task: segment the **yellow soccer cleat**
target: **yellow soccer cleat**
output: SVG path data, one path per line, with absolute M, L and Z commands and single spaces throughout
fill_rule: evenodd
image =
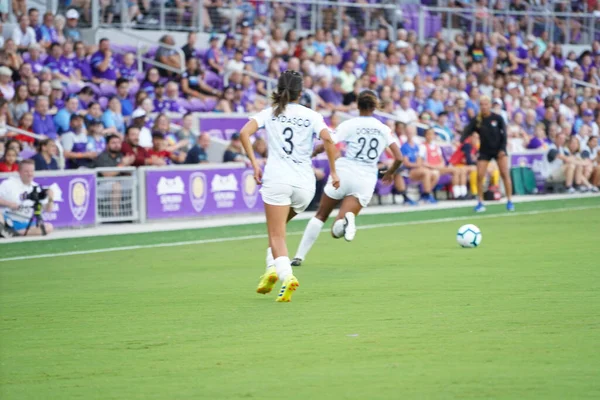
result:
M 280 291 L 276 299 L 277 302 L 290 302 L 292 295 L 299 285 L 298 281 L 293 275 L 286 278 L 281 287 Z
M 256 291 L 261 294 L 266 294 L 270 293 L 278 279 L 276 271 L 274 266 L 270 266 L 272 267 L 268 267 L 266 273 L 262 276 Z

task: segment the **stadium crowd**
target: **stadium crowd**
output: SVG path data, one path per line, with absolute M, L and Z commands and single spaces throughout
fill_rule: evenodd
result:
M 460 134 L 471 119 L 478 116 L 481 99 L 490 98 L 494 111 L 504 118 L 509 136 L 508 152 L 539 148 L 548 151 L 545 172 L 547 178 L 566 182 L 567 191 L 599 190 L 598 139 L 600 128 L 600 41 L 595 41 L 584 52 L 567 51 L 544 31 L 534 30 L 535 35 L 525 34 L 524 16 L 503 21 L 491 35 L 459 33 L 448 40 L 441 31 L 425 43 L 418 43 L 415 31 L 391 25 L 383 14 L 378 27 L 360 29 L 360 13 L 345 13 L 344 18 L 350 22 L 338 30 L 317 29 L 314 33 L 302 34 L 293 29 L 284 32 L 277 20 L 250 19 L 245 11 L 238 14 L 237 23 L 224 37 L 211 35 L 208 48 L 196 48 L 196 33 L 191 32 L 183 48 L 185 66 L 169 46 L 176 43 L 167 33 L 150 55 L 165 65 L 186 70 L 180 75 L 165 68 L 147 67 L 139 73 L 134 53 L 120 54 L 127 48 L 103 39 L 96 43 L 84 42 L 79 28 L 80 12 L 72 7 L 62 15 L 40 14 L 34 7 L 18 15 L 18 26 L 0 42 L 0 172 L 16 171 L 20 159 L 32 158 L 37 170 L 154 165 L 206 162 L 211 136 L 193 131 L 193 112 L 253 113 L 267 106 L 267 81 L 287 69 L 302 71 L 305 89 L 301 103 L 332 115 L 329 120 L 333 129 L 346 114 L 355 112 L 357 94 L 368 88 L 377 92 L 381 101 L 380 118 L 397 132 L 409 164 L 423 173 L 414 174 L 424 186 L 437 184 L 438 151 L 433 143 L 415 135 L 414 123 L 430 126 L 458 152 L 445 160 L 460 166 L 473 162 L 472 150 L 459 142 Z M 234 134 L 222 161 L 241 161 L 245 159 L 238 136 Z M 464 186 L 464 173 L 449 169 L 454 186 Z M 577 36 L 577 25 L 557 22 L 563 35 L 570 28 L 572 38 Z M 248 13 L 258 12 L 258 2 L 240 2 Z M 7 125 L 35 134 L 36 138 L 8 131 Z M 512 1 L 515 10 L 527 10 L 528 2 Z M 257 154 L 267 156 L 261 140 L 256 145 Z M 402 192 L 403 179 L 397 179 L 396 190 Z M 465 197 L 463 189 L 455 191 L 455 197 Z M 245 72 L 257 73 L 265 78 L 253 78 Z M 172 121 L 167 113 L 181 115 Z M 57 158 L 59 151 L 64 157 L 64 164 Z M 391 40 L 392 28 L 397 39 Z

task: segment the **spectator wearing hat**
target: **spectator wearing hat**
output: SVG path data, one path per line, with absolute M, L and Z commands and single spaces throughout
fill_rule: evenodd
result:
M 232 162 L 246 162 L 247 159 L 245 155 L 244 155 L 239 133 L 235 133 L 231 136 L 231 140 L 229 145 L 225 151 L 223 157 L 223 163 Z
M 31 44 L 37 44 L 36 34 L 34 30 L 29 25 L 30 21 L 27 15 L 23 14 L 18 18 L 19 24 L 13 30 L 12 34 L 12 38 L 18 50 L 23 51 L 27 50 Z
M 146 120 L 147 114 L 145 110 L 141 108 L 136 108 L 133 112 L 131 116 L 131 122 L 134 127 L 138 128 L 137 135 L 137 141 L 136 145 L 145 148 L 152 148 L 152 134 L 150 130 L 146 127 Z
M 210 47 L 205 56 L 205 61 L 206 63 L 212 71 L 218 74 L 222 74 L 224 69 L 225 58 L 222 51 L 219 47 L 219 39 L 217 35 L 212 35 L 209 40 Z
M 61 135 L 66 132 L 69 131 L 71 118 L 79 109 L 79 99 L 75 96 L 70 96 L 67 100 L 63 108 L 60 109 L 55 115 L 53 119 L 54 125 L 56 126 L 56 130 L 59 135 Z
M 12 100 L 15 94 L 15 90 L 12 81 L 12 70 L 6 66 L 2 66 L 0 69 L 0 92 L 2 95 L 2 97 L 8 101 Z
M 58 164 L 55 158 L 57 151 L 57 147 L 53 140 L 49 139 L 45 139 L 40 141 L 38 145 L 38 152 L 31 158 L 35 163 L 35 171 L 59 170 Z
M 64 34 L 67 39 L 70 39 L 76 42 L 81 40 L 81 33 L 77 27 L 79 19 L 79 12 L 75 9 L 70 9 L 65 13 L 66 19 L 66 25 L 64 29 Z
M 67 169 L 76 169 L 82 167 L 91 167 L 92 161 L 99 155 L 95 152 L 87 150 L 88 140 L 88 136 L 83 122 L 83 117 L 76 114 L 71 116 L 70 125 L 70 130 L 61 136 L 61 144 L 63 148 Z M 92 125 L 97 126 L 97 122 L 93 121 L 90 126 Z
M 264 75 L 267 73 L 269 62 L 266 52 L 266 46 L 262 44 L 258 44 L 256 48 L 257 49 L 255 58 L 252 62 L 252 68 L 254 72 L 260 75 Z
M 580 130 L 583 125 L 588 125 L 591 129 L 594 122 L 594 111 L 590 109 L 585 109 L 582 113 L 582 114 L 581 118 L 576 118 L 574 125 L 574 132 L 577 134 Z
M 55 139 L 57 138 L 57 131 L 51 115 L 48 114 L 49 108 L 49 101 L 48 97 L 44 96 L 39 96 L 36 98 L 35 109 L 33 116 L 33 124 L 32 128 L 34 133 L 47 136 L 48 138 Z

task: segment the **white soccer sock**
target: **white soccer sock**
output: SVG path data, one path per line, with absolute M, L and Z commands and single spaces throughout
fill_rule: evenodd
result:
M 336 221 L 335 221 L 332 227 L 332 232 L 334 237 L 337 238 L 341 238 L 344 234 L 344 223 L 345 223 L 344 219 L 340 219 Z
M 468 194 L 468 189 L 466 185 L 462 185 L 460 186 L 461 192 L 461 196 L 467 196 Z
M 306 227 L 302 238 L 295 257 L 304 260 L 307 254 L 310 250 L 317 239 L 324 224 L 324 222 L 320 220 L 313 216 L 309 221 Z
M 275 261 L 272 252 L 272 250 L 269 246 L 267 250 L 266 262 L 266 266 L 267 268 L 271 267 L 275 265 Z
M 282 282 L 289 276 L 293 274 L 291 263 L 289 257 L 278 257 L 275 261 L 275 266 L 278 277 Z
M 452 192 L 455 199 L 460 197 L 461 195 L 461 187 L 458 185 L 453 185 L 452 188 Z

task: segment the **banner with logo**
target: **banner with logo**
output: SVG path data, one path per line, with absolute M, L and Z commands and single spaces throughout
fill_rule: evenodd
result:
M 56 227 L 70 227 L 88 225 L 94 225 L 96 222 L 96 178 L 95 173 L 85 173 L 69 175 L 49 176 L 43 176 L 35 177 L 34 182 L 44 188 L 51 189 L 53 193 L 54 202 L 52 211 L 43 213 L 44 220 L 51 223 Z M 0 178 L 1 182 L 7 178 Z
M 200 131 L 203 133 L 207 133 L 213 137 L 219 137 L 223 139 L 228 140 L 234 133 L 239 132 L 248 120 L 248 116 L 241 116 L 239 117 L 231 117 L 209 118 L 200 117 Z
M 163 170 L 145 169 L 146 213 L 147 219 L 154 219 L 208 216 L 258 212 L 263 211 L 263 204 L 259 192 L 259 188 L 254 181 L 252 169 L 241 167 L 226 167 L 214 169 L 188 169 L 173 167 Z
M 544 188 L 545 179 L 542 175 L 542 171 L 544 163 L 543 160 L 547 152 L 543 151 L 530 151 L 528 152 L 518 152 L 510 153 L 511 167 L 526 167 L 530 168 L 534 172 L 537 186 L 539 190 L 543 190 Z

